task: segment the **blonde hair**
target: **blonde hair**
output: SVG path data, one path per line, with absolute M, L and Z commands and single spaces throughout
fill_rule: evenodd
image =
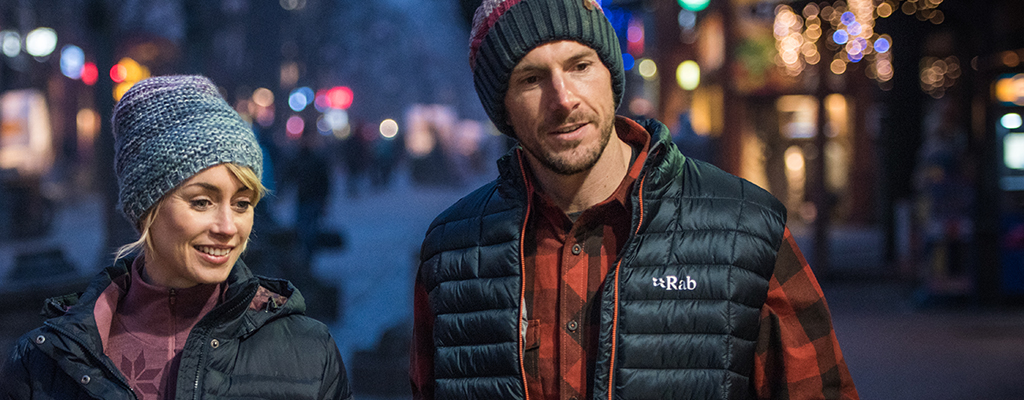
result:
M 122 246 L 115 252 L 115 260 L 120 259 L 131 254 L 136 254 L 143 255 L 146 250 L 152 250 L 153 248 L 150 230 L 157 216 L 159 210 L 165 198 L 161 198 L 155 205 L 145 212 L 140 220 L 140 226 L 136 227 L 141 233 L 137 240 Z M 261 198 L 268 194 L 269 190 L 262 184 L 259 178 L 253 170 L 249 167 L 242 166 L 232 163 L 217 164 L 223 165 L 241 182 L 244 187 L 253 191 L 252 206 L 254 209 Z M 248 237 L 243 245 L 243 253 L 248 243 Z

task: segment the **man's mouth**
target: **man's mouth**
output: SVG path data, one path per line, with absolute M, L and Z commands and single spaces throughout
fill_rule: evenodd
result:
M 554 130 L 553 134 L 554 133 L 559 134 L 564 134 L 571 133 L 577 130 L 583 126 L 586 125 L 581 123 L 579 124 L 573 124 L 568 126 L 564 126 L 558 129 Z

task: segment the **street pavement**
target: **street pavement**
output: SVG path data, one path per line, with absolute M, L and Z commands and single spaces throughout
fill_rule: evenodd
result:
M 966 306 L 922 308 L 913 302 L 914 286 L 879 275 L 886 269 L 881 259 L 881 236 L 876 228 L 838 226 L 832 235 L 834 265 L 866 270 L 855 279 L 821 281 L 830 306 L 839 341 L 862 399 L 951 400 L 1011 400 L 1024 398 L 1024 308 Z M 366 185 L 356 198 L 345 195 L 343 174 L 336 174 L 324 224 L 345 234 L 345 248 L 317 253 L 312 270 L 324 283 L 339 285 L 339 316 L 329 325 L 345 360 L 358 399 L 379 400 L 409 398 L 405 370 L 408 363 L 408 337 L 411 326 L 412 285 L 420 242 L 432 217 L 493 175 L 493 171 L 469 178 L 463 185 L 452 187 L 418 187 L 403 169 L 388 187 L 376 191 Z M 92 275 L 97 269 L 88 261 L 100 258 L 102 229 L 97 196 L 83 196 L 64 206 L 49 237 L 28 241 L 0 242 L 0 274 L 8 274 L 15 255 L 27 250 L 58 246 L 83 275 Z M 0 345 L 5 351 L 13 337 L 26 329 L 18 324 L 27 314 L 0 313 Z M 273 214 L 285 224 L 294 219 L 290 195 L 282 192 L 274 201 Z M 811 246 L 803 231 L 794 230 L 802 247 Z M 11 290 L 10 286 L 0 286 L 0 297 Z

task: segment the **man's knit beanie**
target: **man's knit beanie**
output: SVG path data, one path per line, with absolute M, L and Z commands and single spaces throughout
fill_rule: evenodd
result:
M 476 90 L 487 114 L 499 130 L 509 136 L 515 137 L 512 127 L 507 123 L 504 101 L 511 72 L 517 63 L 534 48 L 544 43 L 561 40 L 572 40 L 593 48 L 611 74 L 616 110 L 622 100 L 625 77 L 619 41 L 611 24 L 595 0 L 484 0 L 474 14 L 470 38 L 470 62 Z
M 250 127 L 221 96 L 217 88 L 208 78 L 201 76 L 159 76 L 140 81 L 128 90 L 116 105 L 113 114 L 113 132 L 115 139 L 115 170 L 119 187 L 119 207 L 131 223 L 140 230 L 139 219 L 167 193 L 187 179 L 209 167 L 224 163 L 232 163 L 251 168 L 259 178 L 262 174 L 262 152 Z

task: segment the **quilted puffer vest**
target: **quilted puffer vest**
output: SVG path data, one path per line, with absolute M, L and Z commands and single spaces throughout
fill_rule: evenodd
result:
M 650 155 L 632 193 L 633 227 L 616 266 L 608 275 L 600 301 L 601 324 L 593 393 L 595 399 L 753 399 L 751 380 L 759 318 L 783 234 L 786 216 L 785 207 L 763 189 L 708 164 L 683 157 L 671 142 L 666 128 L 659 121 L 639 121 L 652 135 Z M 432 223 L 422 249 L 421 277 L 427 286 L 436 317 L 434 330 L 436 399 L 524 399 L 525 388 L 520 358 L 525 322 L 521 320 L 522 288 L 522 232 L 529 209 L 519 153 L 514 151 L 500 161 L 502 177 L 460 200 Z

